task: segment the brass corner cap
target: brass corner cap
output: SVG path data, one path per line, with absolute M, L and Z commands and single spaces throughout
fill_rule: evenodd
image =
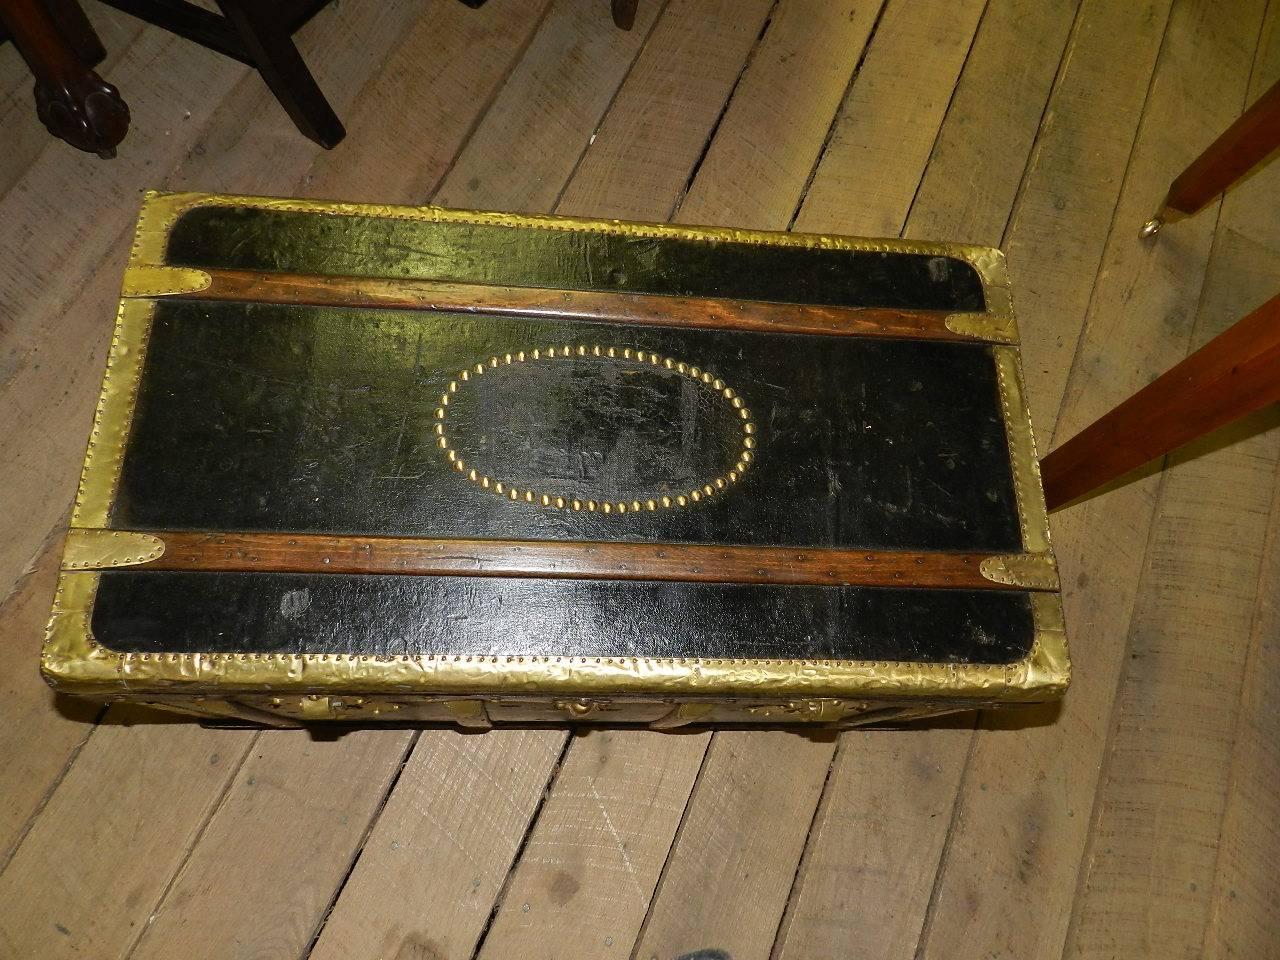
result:
M 212 283 L 212 277 L 205 271 L 192 268 L 157 265 L 135 265 L 127 267 L 123 281 L 121 293 L 124 298 L 140 298 L 169 296 L 199 292 L 208 289 Z
M 158 537 L 143 533 L 72 527 L 68 532 L 64 548 L 62 568 L 66 570 L 86 570 L 105 569 L 136 565 L 153 561 L 163 555 L 165 548 L 164 542 Z
M 954 334 L 1004 344 L 1018 344 L 1018 330 L 1011 314 L 999 312 L 967 312 L 951 314 L 944 321 L 946 329 Z
M 1031 590 L 1059 590 L 1060 584 L 1055 558 L 1050 554 L 1014 554 L 987 557 L 980 563 L 980 571 L 983 577 L 995 583 L 1025 588 Z

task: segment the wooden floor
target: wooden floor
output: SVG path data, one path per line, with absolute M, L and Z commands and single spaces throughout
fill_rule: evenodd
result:
M 327 154 L 296 134 L 253 73 L 91 4 L 111 55 L 103 71 L 128 97 L 134 125 L 118 159 L 104 163 L 48 139 L 32 114 L 29 80 L 11 46 L 0 58 L 0 597 L 0 958 L 28 958 L 717 958 L 1280 958 L 1280 431 L 1272 411 L 1053 519 L 1076 674 L 1065 706 L 822 741 L 781 733 L 367 731 L 320 743 L 299 732 L 218 731 L 56 701 L 36 676 L 36 656 L 140 192 L 150 187 L 416 203 L 979 242 L 1008 250 L 1036 427 L 1047 450 L 1280 288 L 1280 162 L 1150 245 L 1135 236 L 1173 176 L 1280 73 L 1280 0 L 641 0 L 635 31 L 612 30 L 604 0 L 494 0 L 478 12 L 452 0 L 341 0 L 302 31 L 303 49 L 350 131 L 346 142 Z

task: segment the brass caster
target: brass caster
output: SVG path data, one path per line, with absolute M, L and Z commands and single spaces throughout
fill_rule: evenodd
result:
M 1165 221 L 1161 216 L 1155 216 L 1145 222 L 1142 227 L 1139 233 L 1140 239 L 1149 239 L 1157 235 Z

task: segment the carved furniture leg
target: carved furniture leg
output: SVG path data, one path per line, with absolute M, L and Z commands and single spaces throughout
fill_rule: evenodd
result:
M 272 5 L 252 0 L 216 0 L 219 6 L 240 37 L 254 64 L 273 93 L 302 133 L 325 148 L 332 148 L 345 137 L 345 129 L 324 96 L 293 41 L 289 29 Z
M 1160 210 L 1143 225 L 1140 235 L 1145 238 L 1154 236 L 1163 224 L 1193 215 L 1222 193 L 1280 146 L 1280 81 L 1264 94 L 1183 172 L 1172 183 Z
M 1052 510 L 1079 498 L 1138 467 L 1243 416 L 1280 401 L 1280 296 L 1276 296 L 1041 460 L 1041 468 L 1047 505 Z
M 101 61 L 103 50 L 88 22 L 72 0 L 47 3 L 36 0 L 0 0 L 0 18 L 35 78 L 34 93 L 38 116 L 51 133 L 80 149 L 106 157 L 114 156 L 116 147 L 128 131 L 129 111 L 118 90 L 92 71 L 91 64 Z

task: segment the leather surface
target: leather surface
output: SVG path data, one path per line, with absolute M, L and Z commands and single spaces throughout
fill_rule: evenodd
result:
M 964 663 L 1005 663 L 1026 655 L 1033 634 L 1028 596 L 1009 592 L 486 578 L 107 571 L 103 574 L 93 616 L 93 633 L 99 642 L 115 650 L 145 652 L 279 652 L 375 654 L 497 654 L 549 656 L 897 660 Z
M 137 529 L 264 530 L 482 538 L 657 541 L 1017 552 L 1021 541 L 991 349 L 977 343 L 783 335 L 413 312 L 160 300 L 157 307 L 112 526 Z M 122 570 L 103 573 L 91 623 L 99 642 L 121 651 L 493 654 L 670 657 L 815 658 L 1002 663 L 1025 657 L 1033 638 L 1029 597 L 1015 592 L 484 578 Z M 172 232 L 168 260 L 177 265 L 399 277 L 869 306 L 981 310 L 982 287 L 972 267 L 951 257 L 784 248 L 769 245 L 205 207 L 184 215 Z M 685 508 L 606 515 L 505 500 L 450 467 L 435 430 L 440 399 L 463 367 L 552 344 L 641 350 L 699 367 L 728 384 L 750 412 L 756 456 L 740 481 Z M 731 469 L 743 446 L 743 417 L 721 394 L 661 365 L 614 362 L 575 354 L 567 358 L 502 365 L 459 384 L 448 407 L 447 441 L 468 463 L 509 485 L 603 500 L 671 496 Z
M 184 214 L 171 233 L 166 261 L 175 265 L 357 276 L 406 277 L 503 284 L 848 305 L 974 311 L 985 309 L 981 281 L 970 265 L 953 257 L 771 246 L 758 244 L 624 236 L 581 230 L 511 227 L 364 217 L 331 216 L 247 208 L 202 207 Z
M 1020 534 L 991 355 L 982 344 L 649 328 L 432 313 L 161 301 L 158 307 L 113 525 L 138 529 L 268 530 L 515 539 L 631 540 L 1017 552 Z M 440 396 L 461 369 L 493 356 L 541 345 L 582 343 L 641 348 L 690 362 L 723 378 L 744 400 L 756 426 L 755 459 L 741 480 L 720 494 L 682 509 L 605 516 L 504 500 L 452 470 L 433 432 Z M 449 408 L 449 440 L 472 466 L 511 485 L 595 499 L 683 493 L 730 468 L 743 440 L 738 413 L 713 391 L 663 367 L 573 357 L 503 366 L 461 385 Z

